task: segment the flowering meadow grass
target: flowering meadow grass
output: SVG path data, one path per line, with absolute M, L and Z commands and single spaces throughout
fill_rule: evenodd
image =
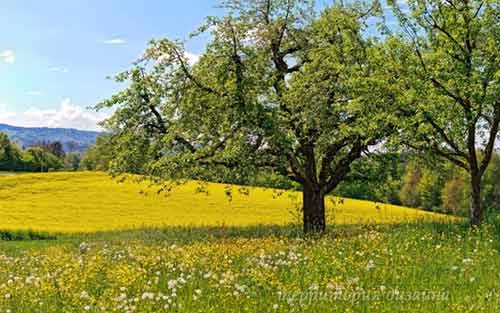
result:
M 94 218 L 98 225 L 93 232 L 90 225 L 61 225 L 70 221 L 67 210 L 80 213 L 82 223 L 92 223 L 91 216 L 82 211 L 89 208 L 87 201 L 106 209 L 114 210 L 108 201 L 114 196 L 119 208 L 127 198 L 131 203 L 131 209 L 119 215 L 120 210 L 112 211 L 117 220 L 131 221 L 128 215 L 139 212 L 137 197 L 148 204 L 142 207 L 146 216 L 148 205 L 167 203 L 162 209 L 176 217 L 200 212 L 194 204 L 210 208 L 209 203 L 224 203 L 210 194 L 200 201 L 200 196 L 189 192 L 191 204 L 172 208 L 172 198 L 132 195 L 133 184 L 116 186 L 99 174 L 51 174 L 54 181 L 34 182 L 31 195 L 28 186 L 21 186 L 13 180 L 1 185 L 0 198 L 2 225 L 7 225 L 3 218 L 14 220 L 16 212 L 29 207 L 29 203 L 36 198 L 45 201 L 53 197 L 54 209 L 46 204 L 30 203 L 39 215 L 48 210 L 47 216 L 25 221 L 26 227 L 47 231 L 40 222 L 52 220 L 58 232 L 47 232 L 45 237 L 33 231 L 32 238 L 42 240 L 0 241 L 0 313 L 35 312 L 322 312 L 500 312 L 500 223 L 491 222 L 480 229 L 471 230 L 466 225 L 436 216 L 436 221 L 416 217 L 412 220 L 379 219 L 374 222 L 330 224 L 328 233 L 321 237 L 304 237 L 299 227 L 275 219 L 280 209 L 276 206 L 269 209 L 271 222 L 265 224 L 258 221 L 266 215 L 258 201 L 254 223 L 238 225 L 238 221 L 245 217 L 243 210 L 232 221 L 227 213 L 226 225 L 209 224 L 210 219 L 199 224 L 154 223 L 122 229 L 119 222 L 111 220 L 112 214 L 104 212 Z M 53 189 L 54 185 L 73 191 L 74 203 Z M 84 190 L 84 182 L 92 177 L 101 190 Z M 7 198 L 9 190 L 24 190 L 26 198 L 17 195 Z M 20 175 L 17 180 L 36 181 L 37 175 Z M 359 203 L 349 200 L 342 205 L 344 212 L 357 212 L 346 203 Z M 360 207 L 376 216 L 379 209 Z M 108 217 L 109 227 L 98 218 Z M 232 203 L 245 203 L 234 196 Z M 110 197 L 102 200 L 95 199 L 95 195 Z M 116 194 L 125 185 L 127 191 Z M 399 212 L 404 208 L 391 208 Z M 23 229 L 19 223 L 15 229 Z M 4 234 L 14 234 L 6 230 Z
M 0 312 L 319 312 L 498 312 L 500 307 L 500 263 L 499 242 L 491 227 L 471 232 L 458 225 L 420 224 L 399 225 L 338 226 L 321 238 L 302 238 L 294 228 L 246 229 L 184 229 L 184 235 L 177 239 L 180 229 L 147 230 L 123 233 L 77 236 L 38 242 L 6 242 L 0 243 Z

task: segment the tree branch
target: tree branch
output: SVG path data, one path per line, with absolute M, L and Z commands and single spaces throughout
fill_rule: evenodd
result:
M 335 164 L 335 169 L 330 172 L 330 178 L 324 186 L 323 189 L 326 194 L 334 190 L 337 186 L 344 178 L 349 172 L 351 163 L 360 157 L 363 150 L 364 146 L 359 139 L 353 146 L 347 155 Z
M 500 116 L 500 101 L 497 101 L 495 106 L 494 113 L 495 111 L 494 118 L 490 126 L 490 130 L 488 142 L 485 148 L 484 153 L 483 159 L 481 163 L 480 170 L 480 174 L 483 175 L 487 168 L 491 160 L 495 144 L 496 138 L 499 132 Z

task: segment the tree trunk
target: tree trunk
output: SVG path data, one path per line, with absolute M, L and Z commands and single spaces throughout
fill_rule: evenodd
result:
M 470 219 L 471 225 L 480 225 L 482 221 L 483 215 L 482 207 L 481 202 L 481 176 L 475 173 L 471 173 L 471 188 L 470 211 Z
M 318 188 L 314 188 L 304 183 L 303 192 L 303 229 L 305 234 L 316 233 L 320 233 L 326 231 L 325 204 L 325 196 L 323 192 Z

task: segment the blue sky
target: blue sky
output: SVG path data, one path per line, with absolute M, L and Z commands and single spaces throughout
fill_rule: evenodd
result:
M 178 38 L 186 38 L 189 32 L 203 22 L 205 16 L 220 13 L 220 9 L 215 8 L 216 1 L 192 0 L 119 0 L 18 0 L 0 2 L 0 87 L 0 122 L 24 126 L 43 126 L 87 128 L 96 128 L 95 121 L 103 116 L 84 110 L 88 106 L 94 104 L 109 96 L 121 86 L 105 78 L 127 68 L 144 49 L 148 40 L 161 37 Z M 187 47 L 190 52 L 197 54 L 203 50 L 203 40 L 190 41 Z
M 188 34 L 204 21 L 205 16 L 223 13 L 215 7 L 217 0 L 26 0 L 0 1 L 0 79 L 0 122 L 20 126 L 73 127 L 83 129 L 98 129 L 97 122 L 105 117 L 105 113 L 96 113 L 86 108 L 108 97 L 120 88 L 118 84 L 106 78 L 128 68 L 141 53 L 150 39 L 155 38 L 187 39 Z M 199 39 L 187 43 L 187 50 L 196 55 L 203 51 L 204 41 Z

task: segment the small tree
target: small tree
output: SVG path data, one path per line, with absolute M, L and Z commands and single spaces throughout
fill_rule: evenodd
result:
M 398 99 L 404 130 L 401 134 L 400 140 L 409 147 L 428 152 L 441 157 L 466 170 L 470 177 L 471 196 L 470 211 L 471 224 L 476 225 L 481 223 L 483 217 L 481 183 L 490 162 L 499 133 L 500 113 L 500 35 L 500 3 L 496 0 L 408 0 L 408 10 L 403 10 L 394 4 L 396 14 L 399 18 L 400 24 L 398 34 L 388 41 L 390 66 L 400 83 L 402 93 Z
M 56 156 L 51 153 L 46 151 L 39 147 L 31 147 L 25 151 L 25 155 L 24 157 L 27 169 L 31 171 L 46 172 L 54 170 L 62 169 L 64 166 L 63 161 Z
M 0 132 L 0 170 L 7 171 L 15 171 L 22 170 L 22 152 L 18 146 L 14 143 L 10 141 L 10 140 L 6 134 Z
M 422 176 L 419 183 L 417 187 L 417 191 L 419 195 L 421 204 L 422 207 L 428 210 L 439 211 L 442 205 L 441 196 L 441 191 L 444 185 L 444 181 L 440 172 L 440 170 L 428 167 L 422 169 Z
M 464 203 L 466 203 L 467 196 L 465 193 L 466 187 L 466 183 L 462 175 L 459 173 L 453 177 L 445 183 L 442 192 L 442 196 L 443 208 L 448 212 L 454 214 L 462 215 L 462 208 L 464 207 Z
M 58 141 L 53 142 L 47 141 L 40 141 L 31 146 L 40 148 L 49 153 L 56 156 L 62 160 L 65 156 L 66 154 L 63 147 L 62 143 Z
M 108 135 L 106 134 L 102 134 L 97 137 L 95 144 L 88 147 L 81 158 L 79 165 L 80 169 L 85 170 L 90 170 L 105 171 L 109 170 L 113 151 L 112 144 Z M 121 169 L 125 172 L 134 172 L 134 169 L 125 170 L 127 169 Z
M 77 171 L 80 168 L 81 156 L 79 153 L 71 152 L 66 154 L 63 161 L 65 169 L 73 171 Z
M 165 39 L 151 42 L 143 57 L 132 69 L 117 76 L 117 81 L 131 81 L 129 87 L 97 107 L 117 107 L 116 113 L 105 124 L 112 136 L 113 157 L 112 170 L 119 173 L 136 166 L 136 171 L 159 181 L 195 178 L 219 181 L 242 181 L 264 168 L 289 177 L 303 186 L 303 220 L 305 233 L 325 231 L 325 198 L 346 176 L 353 161 L 359 158 L 367 147 L 379 143 L 392 128 L 388 128 L 391 97 L 386 88 L 390 79 L 380 76 L 378 70 L 384 61 L 374 40 L 366 36 L 365 23 L 379 8 L 376 3 L 373 8 L 334 6 L 326 9 L 318 15 L 312 1 L 286 0 L 261 0 L 257 1 L 226 1 L 225 6 L 229 13 L 224 17 L 210 17 L 199 32 L 210 31 L 212 36 L 206 50 L 196 64 L 189 64 L 182 44 Z
M 406 166 L 404 176 L 402 177 L 403 183 L 400 192 L 400 199 L 402 203 L 407 206 L 416 207 L 420 207 L 422 203 L 421 202 L 420 195 L 417 188 L 421 180 L 422 176 L 422 169 L 419 165 L 414 162 L 409 162 Z
M 500 214 L 500 154 L 495 154 L 492 158 L 491 164 L 490 166 L 484 175 L 483 184 L 483 196 L 485 208 Z

